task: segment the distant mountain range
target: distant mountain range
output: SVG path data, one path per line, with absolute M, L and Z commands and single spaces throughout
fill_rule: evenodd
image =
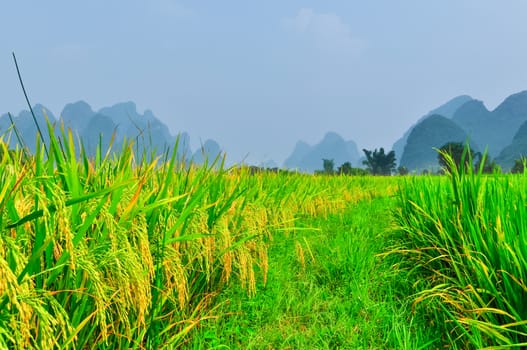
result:
M 467 140 L 468 135 L 463 129 L 450 119 L 440 115 L 434 114 L 424 119 L 411 129 L 399 164 L 410 170 L 435 170 L 439 167 L 438 162 L 438 155 L 434 148 L 438 148 L 449 142 L 459 142 L 463 143 Z
M 460 96 L 448 102 L 435 111 L 434 115 L 427 115 L 408 130 L 405 144 L 400 159 L 400 165 L 406 167 L 411 171 L 434 170 L 438 169 L 437 154 L 432 148 L 439 148 L 447 142 L 463 142 L 470 141 L 472 148 L 482 151 L 487 150 L 489 155 L 506 171 L 510 170 L 515 160 L 521 156 L 527 156 L 527 90 L 507 97 L 495 110 L 490 111 L 484 106 L 483 102 L 466 96 Z M 398 140 L 392 148 L 400 150 L 402 141 Z M 441 111 L 442 107 L 448 107 L 447 111 Z
M 222 153 L 221 148 L 215 140 L 206 140 L 201 148 L 192 153 L 190 146 L 190 136 L 186 133 L 181 133 L 178 137 L 171 135 L 167 126 L 156 117 L 149 109 L 142 114 L 138 113 L 136 106 L 133 102 L 120 103 L 94 111 L 89 104 L 83 101 L 79 101 L 65 106 L 58 119 L 43 105 L 37 104 L 32 108 L 42 131 L 45 141 L 49 140 L 49 135 L 46 123 L 46 116 L 51 123 L 55 123 L 57 133 L 62 123 L 67 128 L 71 129 L 82 143 L 88 155 L 94 155 L 100 142 L 104 151 L 108 148 L 113 139 L 112 150 L 119 151 L 125 139 L 134 141 L 134 149 L 153 151 L 158 155 L 162 153 L 169 147 L 173 149 L 177 143 L 177 150 L 178 156 L 187 160 L 192 160 L 196 163 L 202 163 L 207 158 L 212 160 Z M 31 152 L 35 152 L 37 129 L 30 111 L 22 111 L 17 116 L 13 116 L 14 123 L 23 141 Z M 0 135 L 4 135 L 4 140 L 9 140 L 9 146 L 13 148 L 18 144 L 18 140 L 11 126 L 9 115 L 5 114 L 0 117 Z
M 395 152 L 397 160 L 400 165 L 401 157 L 403 154 L 408 138 L 411 132 L 415 126 L 426 118 L 433 115 L 440 115 L 448 118 L 452 118 L 457 109 L 467 102 L 473 100 L 472 97 L 465 95 L 460 96 L 456 97 L 444 104 L 431 111 L 425 115 L 421 117 L 418 121 L 407 130 L 402 137 L 393 144 L 392 148 Z
M 481 152 L 487 150 L 489 156 L 506 171 L 510 170 L 515 160 L 523 156 L 527 156 L 527 90 L 507 97 L 494 111 L 489 111 L 482 102 L 466 95 L 462 95 L 454 98 L 419 118 L 394 144 L 392 148 L 395 152 L 399 165 L 405 167 L 412 172 L 420 172 L 424 170 L 435 171 L 439 169 L 437 154 L 437 149 L 449 142 L 469 142 L 473 150 Z M 362 165 L 357 147 L 353 141 L 346 141 L 339 135 L 333 132 L 325 135 L 321 142 L 313 146 L 302 141 L 298 141 L 292 153 L 284 163 L 284 167 L 307 172 L 311 172 L 322 168 L 322 159 L 333 159 L 336 167 L 346 161 L 350 161 L 352 165 L 358 167 Z
M 505 169 L 509 169 L 513 167 L 516 160 L 522 157 L 527 157 L 527 122 L 524 122 L 520 127 L 514 137 L 511 144 L 505 147 L 496 158 L 496 162 L 502 165 Z
M 488 154 L 506 171 L 510 170 L 516 159 L 527 155 L 527 90 L 507 97 L 495 110 L 489 111 L 482 102 L 466 95 L 456 97 L 418 119 L 393 146 L 399 165 L 406 167 L 410 172 L 433 171 L 438 170 L 437 153 L 433 148 L 439 148 L 449 142 L 465 142 L 469 140 L 472 147 L 479 151 L 488 150 Z M 44 105 L 35 105 L 33 109 L 37 120 L 42 129 L 44 140 L 50 140 L 46 124 L 46 117 L 52 122 L 57 130 L 61 124 L 71 129 L 78 138 L 89 155 L 94 155 L 99 142 L 106 149 L 113 140 L 112 150 L 116 151 L 120 150 L 125 139 L 133 140 L 136 150 L 146 150 L 160 154 L 178 144 L 177 152 L 179 157 L 201 163 L 207 159 L 212 160 L 224 152 L 215 140 L 207 140 L 193 153 L 190 147 L 190 136 L 186 133 L 182 133 L 177 137 L 170 133 L 168 127 L 149 110 L 139 113 L 134 102 L 120 103 L 94 111 L 88 103 L 81 101 L 65 106 L 58 119 Z M 310 145 L 303 141 L 298 141 L 293 151 L 285 161 L 282 167 L 310 173 L 323 168 L 323 159 L 333 159 L 336 168 L 345 162 L 350 162 L 355 167 L 362 167 L 362 157 L 354 140 L 346 140 L 334 132 L 327 132 L 319 143 Z M 31 151 L 35 151 L 37 130 L 30 111 L 23 111 L 13 118 L 16 128 L 25 144 Z M 0 136 L 9 141 L 9 146 L 14 148 L 18 142 L 7 113 L 0 117 Z M 270 159 L 258 166 L 274 168 L 279 166 Z
M 341 136 L 334 132 L 328 132 L 318 144 L 312 146 L 302 141 L 297 142 L 295 148 L 290 156 L 284 161 L 284 167 L 290 169 L 295 169 L 304 172 L 313 172 L 322 169 L 323 159 L 333 159 L 336 168 L 345 162 L 351 162 L 353 166 L 358 167 L 359 160 L 360 156 L 354 141 L 345 141 Z

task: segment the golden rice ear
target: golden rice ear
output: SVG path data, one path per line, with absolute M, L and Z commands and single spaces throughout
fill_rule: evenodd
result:
M 42 146 L 29 165 L 18 164 L 12 157 L 0 161 L 0 200 L 4 240 L 0 248 L 1 288 L 11 297 L 0 311 L 14 326 L 26 321 L 10 345 L 15 348 L 20 344 L 43 348 L 59 343 L 67 347 L 132 347 L 145 344 L 154 348 L 169 345 L 176 347 L 185 343 L 202 320 L 212 317 L 217 310 L 216 297 L 226 286 L 243 289 L 250 297 L 258 293 L 258 280 L 266 284 L 270 266 L 267 248 L 277 235 L 303 231 L 295 225 L 299 216 L 328 216 L 344 209 L 349 202 L 376 195 L 375 185 L 360 192 L 343 177 L 323 178 L 298 174 L 263 172 L 253 174 L 236 168 L 224 169 L 224 158 L 218 158 L 212 167 L 182 164 L 175 155 L 138 162 L 130 143 L 123 145 L 122 151 L 111 156 L 101 146 L 93 159 L 82 153 L 77 157 L 71 132 L 62 132 L 62 140 L 50 130 L 49 158 L 45 156 Z M 315 258 L 306 241 L 299 241 L 296 248 L 300 264 L 307 267 Z M 37 341 L 34 331 L 44 328 Z

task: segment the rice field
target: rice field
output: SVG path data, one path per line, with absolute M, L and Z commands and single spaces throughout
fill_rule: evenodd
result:
M 397 349 L 456 348 L 510 348 L 527 346 L 527 244 L 526 178 L 522 175 L 482 175 L 455 170 L 445 177 L 354 177 L 262 172 L 257 174 L 244 167 L 226 168 L 219 158 L 199 167 L 177 160 L 176 152 L 168 151 L 161 157 L 135 152 L 131 142 L 115 153 L 100 148 L 90 159 L 67 130 L 56 136 L 50 126 L 51 141 L 29 156 L 22 150 L 8 150 L 5 142 L 0 140 L 0 349 L 320 349 L 389 348 Z
M 428 315 L 427 324 L 438 329 L 442 335 L 442 341 L 457 348 L 500 349 L 523 348 L 527 346 L 527 179 L 525 175 L 502 175 L 498 174 L 487 176 L 475 173 L 471 170 L 457 169 L 450 158 L 452 171 L 447 178 L 417 178 L 408 180 L 401 186 L 395 218 L 400 232 L 400 246 L 394 252 L 402 258 L 398 268 L 409 272 L 415 298 L 414 304 Z

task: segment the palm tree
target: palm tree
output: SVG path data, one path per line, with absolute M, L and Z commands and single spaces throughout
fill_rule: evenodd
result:
M 366 165 L 369 172 L 374 175 L 390 175 L 395 170 L 396 164 L 396 160 L 395 153 L 393 150 L 386 154 L 382 146 L 379 150 L 375 149 L 374 151 L 363 149 L 363 151 L 367 159 L 362 163 Z
M 333 174 L 334 172 L 334 160 L 332 159 L 323 159 L 323 165 L 324 173 L 329 174 Z

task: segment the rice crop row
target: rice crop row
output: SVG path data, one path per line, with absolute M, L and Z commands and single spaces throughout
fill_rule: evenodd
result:
M 29 157 L 24 150 L 8 151 L 6 142 L 0 141 L 0 348 L 68 349 L 73 348 L 173 348 L 185 343 L 192 331 L 201 321 L 215 317 L 215 296 L 227 285 L 235 283 L 250 295 L 254 294 L 257 279 L 265 284 L 268 266 L 267 247 L 275 232 L 286 233 L 294 228 L 296 218 L 303 215 L 323 216 L 342 209 L 346 202 L 357 200 L 369 193 L 356 193 L 337 178 L 311 177 L 295 174 L 252 174 L 245 168 L 225 168 L 220 158 L 199 167 L 178 161 L 175 150 L 155 159 L 134 153 L 132 143 L 127 143 L 116 155 L 99 147 L 94 158 L 88 158 L 71 133 L 63 130 L 57 137 L 49 124 L 50 141 L 46 150 L 41 141 L 35 154 Z
M 398 207 L 395 218 L 401 234 L 398 246 L 392 251 L 400 257 L 398 268 L 409 276 L 416 294 L 414 308 L 425 314 L 429 326 L 440 330 L 446 346 L 463 349 L 476 348 L 506 349 L 527 347 L 527 177 L 523 175 L 483 175 L 469 169 L 457 168 L 452 159 L 447 157 L 451 171 L 447 177 L 420 177 L 410 178 L 401 185 Z

